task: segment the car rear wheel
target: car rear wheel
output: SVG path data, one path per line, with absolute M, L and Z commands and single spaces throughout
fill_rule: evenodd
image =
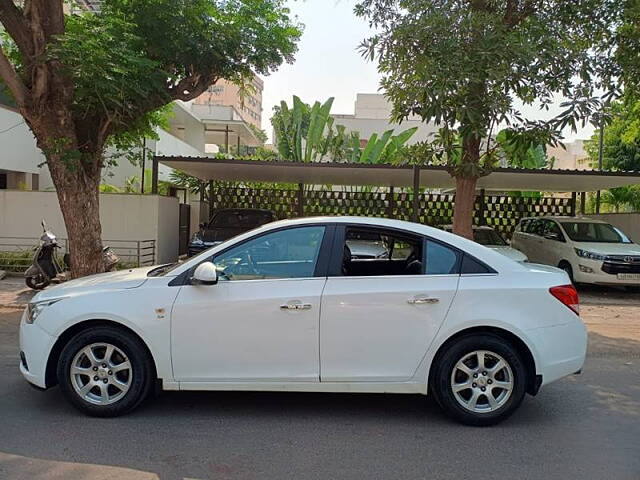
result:
M 97 327 L 81 332 L 71 339 L 61 352 L 57 373 L 61 389 L 66 398 L 79 410 L 91 416 L 108 417 L 124 414 L 134 409 L 148 396 L 154 381 L 153 367 L 146 349 L 139 339 L 126 331 L 111 327 Z
M 461 423 L 477 426 L 486 426 L 496 424 L 508 418 L 518 407 L 524 398 L 527 373 L 523 363 L 516 349 L 509 343 L 500 337 L 489 334 L 475 334 L 460 338 L 437 358 L 431 384 L 431 388 L 438 402 L 447 414 Z

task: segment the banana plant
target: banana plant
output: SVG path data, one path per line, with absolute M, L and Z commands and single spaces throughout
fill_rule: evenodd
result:
M 380 137 L 375 133 L 370 137 L 358 160 L 361 163 L 367 163 L 371 164 L 386 163 L 406 144 L 417 131 L 417 127 L 406 130 L 394 136 L 393 134 L 394 130 L 389 130 L 383 133 Z

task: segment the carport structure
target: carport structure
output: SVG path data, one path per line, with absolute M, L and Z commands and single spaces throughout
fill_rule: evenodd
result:
M 424 166 L 339 163 L 302 163 L 282 161 L 263 161 L 185 157 L 158 157 L 153 158 L 153 191 L 157 193 L 157 174 L 159 162 L 209 183 L 211 190 L 215 181 L 286 183 L 297 185 L 297 189 L 280 190 L 280 197 L 291 199 L 292 208 L 282 216 L 306 216 L 310 214 L 345 214 L 354 211 L 347 209 L 340 211 L 340 206 L 352 208 L 355 201 L 376 209 L 379 215 L 408 219 L 425 223 L 445 223 L 448 214 L 434 216 L 438 221 L 429 218 L 428 210 L 434 208 L 442 209 L 443 201 L 453 205 L 454 195 L 421 193 L 419 189 L 437 189 L 449 191 L 455 188 L 455 180 L 444 166 Z M 584 213 L 586 193 L 640 183 L 640 172 L 619 172 L 560 170 L 541 170 L 506 168 L 496 168 L 492 173 L 479 179 L 478 185 L 479 193 L 476 203 L 476 222 L 493 224 L 505 232 L 514 227 L 520 217 L 527 215 L 562 214 L 575 216 L 580 194 L 580 213 Z M 536 198 L 504 195 L 492 195 L 487 192 L 508 192 L 513 191 L 569 192 L 572 196 Z M 384 192 L 370 192 L 367 198 L 352 193 L 336 191 L 338 186 L 383 187 Z M 227 189 L 226 195 L 240 196 L 242 188 Z M 507 210 L 514 214 L 508 222 L 498 221 Z M 257 204 L 254 208 L 272 208 L 268 204 Z M 224 205 L 224 192 L 218 196 Z M 245 193 L 248 197 L 251 189 L 247 188 Z M 255 197 L 268 198 L 270 194 Z M 212 209 L 222 205 L 209 205 Z M 372 211 L 363 206 L 364 212 Z M 332 188 L 319 188 L 328 185 Z

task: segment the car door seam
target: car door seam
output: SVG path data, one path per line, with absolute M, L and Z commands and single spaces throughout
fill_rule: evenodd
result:
M 428 354 L 432 349 L 435 342 L 439 334 L 447 320 L 448 316 L 459 291 L 462 275 L 460 275 L 456 284 L 455 292 L 449 304 L 441 322 L 437 330 L 433 336 L 430 343 L 426 348 L 423 356 L 416 367 L 410 379 L 411 380 L 415 379 L 417 374 L 424 362 Z M 429 381 L 426 378 L 425 381 Z
M 328 282 L 328 277 L 325 277 L 325 281 L 322 288 L 320 295 L 319 304 L 318 311 L 319 309 L 318 322 L 318 333 L 317 337 L 318 347 L 318 382 L 322 384 L 322 365 L 321 342 L 322 314 L 322 309 L 324 293 Z

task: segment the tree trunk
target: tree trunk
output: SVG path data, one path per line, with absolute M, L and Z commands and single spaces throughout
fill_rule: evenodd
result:
M 471 134 L 463 138 L 462 164 L 455 174 L 456 184 L 456 190 L 453 225 L 453 232 L 466 238 L 473 240 L 473 217 L 476 192 L 476 187 L 479 175 L 481 137 Z
M 48 163 L 57 194 L 61 211 L 64 219 L 69 241 L 69 248 L 72 276 L 75 278 L 103 272 L 105 267 L 102 252 L 102 236 L 99 207 L 99 191 L 100 175 L 98 170 L 97 175 L 88 175 L 83 169 L 71 170 L 59 159 L 49 158 Z
M 478 177 L 468 177 L 458 176 L 456 179 L 456 188 L 455 203 L 453 223 L 453 232 L 466 238 L 473 240 L 473 217 L 476 191 Z

